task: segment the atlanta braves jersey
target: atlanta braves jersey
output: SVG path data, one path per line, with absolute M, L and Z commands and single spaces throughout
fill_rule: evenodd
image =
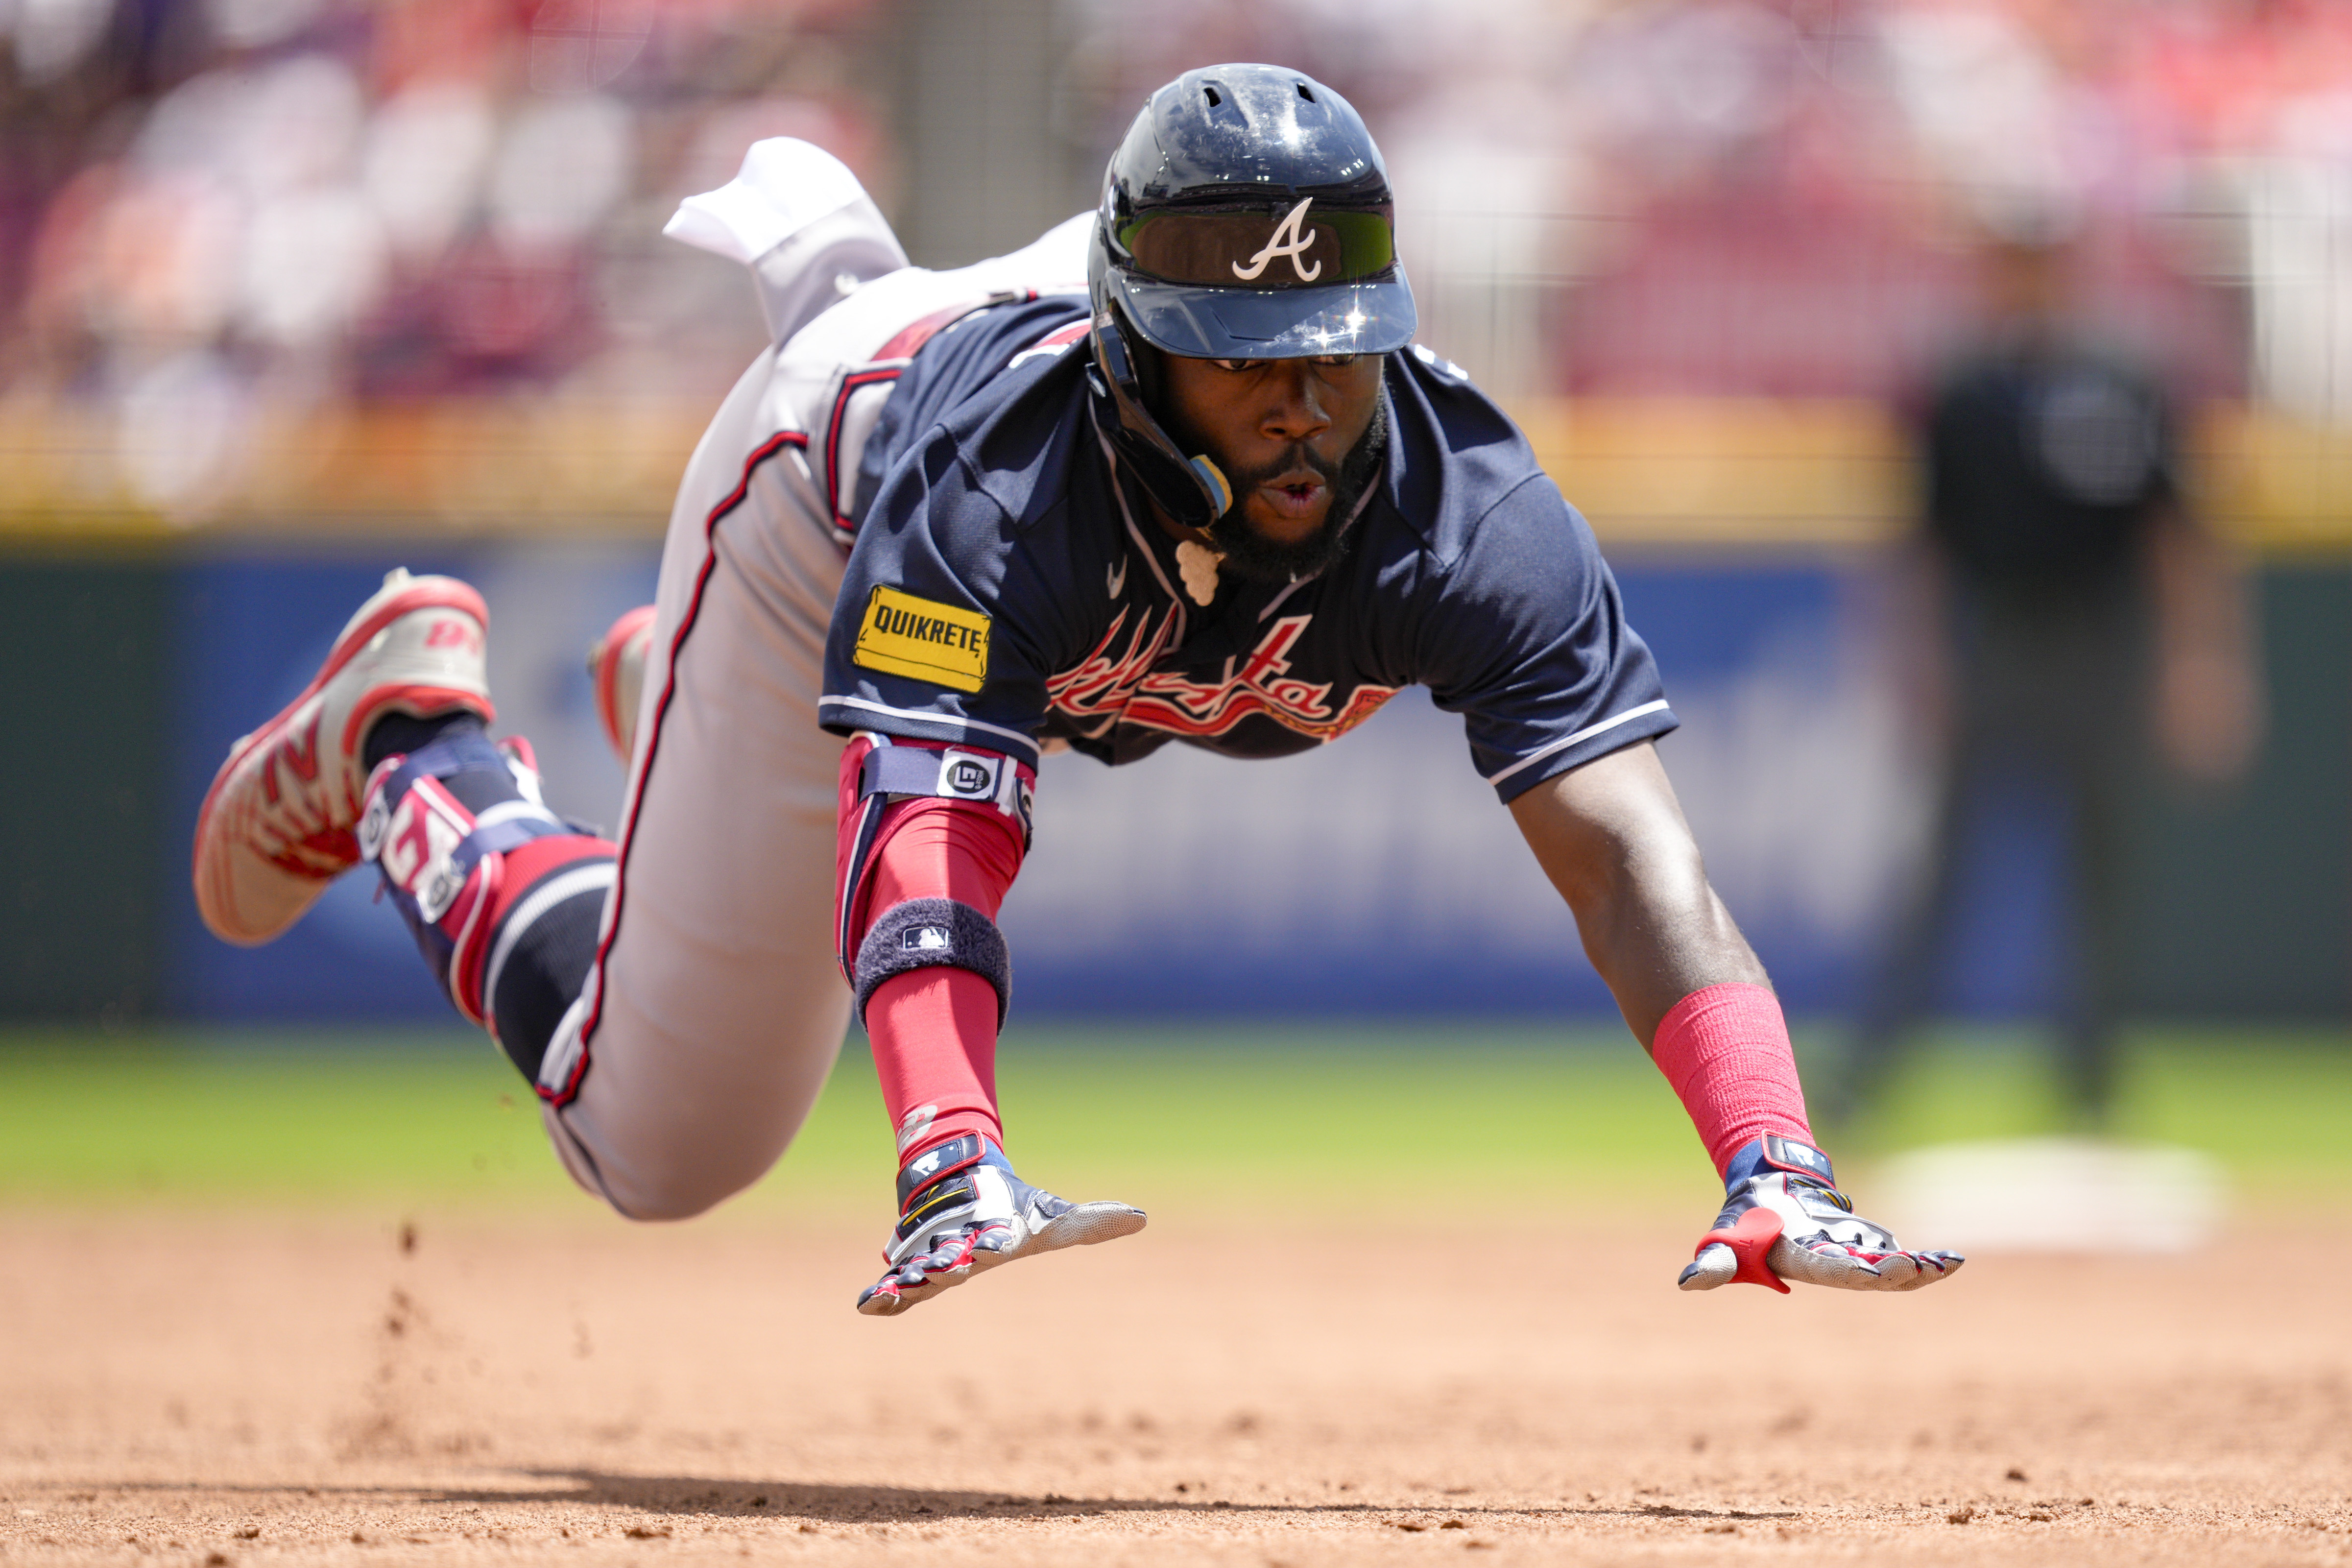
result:
M 1031 762 L 1054 740 L 1114 764 L 1135 761 L 1176 740 L 1240 757 L 1276 757 L 1338 738 L 1406 685 L 1425 684 L 1440 707 L 1463 714 L 1474 765 L 1504 801 L 1585 761 L 1675 727 L 1650 652 L 1626 623 L 1617 589 L 1585 521 L 1565 501 L 1511 422 L 1453 367 L 1420 350 L 1391 356 L 1384 385 L 1389 437 L 1384 469 L 1361 500 L 1345 555 L 1318 576 L 1283 585 L 1221 576 L 1207 605 L 1185 590 L 1174 542 L 1118 481 L 1086 391 L 1085 298 L 1066 296 L 992 306 L 963 317 L 926 342 L 901 376 L 867 441 L 851 513 L 856 532 L 829 637 L 820 719 L 826 728 L 986 747 Z

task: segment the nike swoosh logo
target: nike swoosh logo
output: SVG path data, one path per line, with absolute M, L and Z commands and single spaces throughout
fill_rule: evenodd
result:
M 1116 565 L 1107 571 L 1107 585 L 1109 598 L 1115 600 L 1121 596 L 1127 577 L 1129 561 L 1123 556 Z

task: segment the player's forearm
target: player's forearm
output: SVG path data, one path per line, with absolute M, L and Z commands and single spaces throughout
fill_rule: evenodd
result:
M 1584 949 L 1613 995 L 1631 1029 L 1648 1049 L 1653 1044 L 1660 1021 L 1684 998 L 1708 986 L 1727 983 L 1769 984 L 1763 967 L 1702 875 L 1695 876 L 1696 890 L 1681 888 L 1682 878 L 1661 871 L 1635 872 L 1629 868 L 1628 883 L 1574 906 Z
M 1532 790 L 1511 804 L 1515 817 L 1540 864 L 1576 917 L 1582 944 L 1637 1038 L 1649 1048 L 1661 1021 L 1685 995 L 1725 982 L 1766 984 L 1765 971 L 1705 877 L 1703 861 L 1654 749 L 1646 743 L 1605 756 Z
M 1016 767 L 1009 757 L 900 742 L 883 750 L 861 735 L 843 753 L 839 824 L 840 903 L 835 910 L 843 967 L 855 987 L 902 1162 L 969 1132 L 1001 1149 L 1004 1133 L 994 1104 L 994 1054 L 1010 975 L 1002 938 L 992 921 L 1026 851 L 1023 819 L 1003 809 L 986 773 Z M 890 778 L 866 765 L 877 754 L 900 764 Z

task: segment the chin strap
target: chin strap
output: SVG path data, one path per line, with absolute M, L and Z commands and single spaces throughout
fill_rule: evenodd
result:
M 1213 544 L 1213 527 L 1234 504 L 1230 482 L 1207 455 L 1185 455 L 1145 405 L 1135 357 L 1114 309 L 1097 314 L 1091 335 L 1095 353 L 1087 372 L 1097 427 L 1149 494 L 1175 521 Z
M 1222 519 L 1233 508 L 1234 499 L 1229 481 L 1215 463 L 1203 454 L 1192 456 L 1187 461 L 1202 489 L 1208 494 L 1217 518 Z M 1213 543 L 1214 527 L 1213 522 L 1198 530 Z

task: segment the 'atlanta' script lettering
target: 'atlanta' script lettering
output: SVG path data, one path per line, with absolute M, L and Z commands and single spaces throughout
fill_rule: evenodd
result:
M 1081 721 L 1096 735 L 1122 721 L 1193 738 L 1223 735 L 1254 715 L 1262 715 L 1297 733 L 1326 742 L 1365 721 L 1397 689 L 1368 684 L 1357 686 L 1335 712 L 1330 683 L 1313 683 L 1290 676 L 1289 655 L 1312 616 L 1284 616 L 1274 623 L 1246 658 L 1227 660 L 1223 674 L 1214 680 L 1195 681 L 1178 672 L 1150 670 L 1163 652 L 1173 616 L 1154 626 L 1148 614 L 1114 653 L 1128 616 L 1123 609 L 1093 653 L 1077 666 L 1048 681 L 1049 700 L 1055 710 Z

